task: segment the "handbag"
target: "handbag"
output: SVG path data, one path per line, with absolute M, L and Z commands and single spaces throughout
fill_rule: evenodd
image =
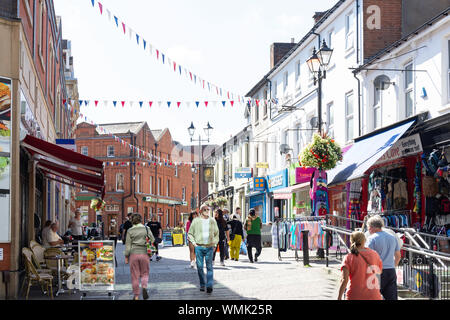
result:
M 156 251 L 156 247 L 151 243 L 150 238 L 148 232 L 148 228 L 146 227 L 145 226 L 147 235 L 146 238 L 146 243 L 147 253 L 150 258 L 151 258 Z

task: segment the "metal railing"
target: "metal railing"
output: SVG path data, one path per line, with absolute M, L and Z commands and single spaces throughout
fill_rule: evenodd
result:
M 434 249 L 430 244 L 440 240 L 443 241 L 450 241 L 449 237 L 423 233 L 410 228 L 401 228 L 385 227 L 392 229 L 401 235 L 404 239 L 404 243 L 401 249 L 401 259 L 397 271 L 397 282 L 399 289 L 407 290 L 417 296 L 421 296 L 425 298 L 443 300 L 450 300 L 450 275 L 448 267 L 450 266 L 450 254 L 433 250 Z M 349 249 L 350 243 L 349 238 L 352 232 L 358 228 L 358 226 L 364 227 L 364 221 L 357 220 L 344 217 L 334 216 L 329 216 L 332 218 L 327 218 L 327 225 L 322 227 L 332 235 L 333 239 L 333 243 L 331 249 L 327 246 L 325 255 L 327 268 L 330 260 L 341 262 L 346 254 L 351 251 Z M 350 222 L 351 228 L 348 228 Z

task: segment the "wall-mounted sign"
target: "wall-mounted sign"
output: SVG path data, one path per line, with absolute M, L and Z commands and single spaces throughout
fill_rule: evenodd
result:
M 259 162 L 261 163 L 256 163 L 256 168 L 269 168 L 269 164 L 266 162 Z
M 143 201 L 148 202 L 153 202 L 165 204 L 172 205 L 183 205 L 183 201 L 178 200 L 164 199 L 147 196 L 148 197 L 143 197 Z
M 244 167 L 240 167 L 235 169 L 235 177 L 236 179 L 245 178 L 251 178 L 252 176 L 252 170 L 253 169 Z
M 310 182 L 312 174 L 313 174 L 316 169 L 317 168 L 305 168 L 297 167 L 299 168 L 295 168 L 295 183 L 298 184 L 304 183 L 306 182 Z
M 419 153 L 423 151 L 421 140 L 419 134 L 415 134 L 408 137 L 399 140 L 390 148 L 385 153 L 375 164 L 376 165 L 386 162 L 395 160 L 404 157 L 410 156 Z
M 56 144 L 64 148 L 71 150 L 75 152 L 77 152 L 76 144 L 74 139 L 56 139 Z
M 285 169 L 281 171 L 276 173 L 277 174 L 269 175 L 267 176 L 268 184 L 268 188 L 270 192 L 275 189 L 283 188 L 288 186 L 287 171 L 287 169 Z

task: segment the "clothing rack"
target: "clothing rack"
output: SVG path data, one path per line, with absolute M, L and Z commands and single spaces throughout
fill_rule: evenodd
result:
M 279 261 L 282 261 L 281 253 L 280 248 L 279 226 L 280 221 L 281 222 L 288 222 L 309 221 L 318 221 L 325 220 L 327 216 L 302 216 L 304 217 L 290 218 L 278 218 L 276 219 L 277 231 L 277 236 L 278 250 L 277 248 L 278 253 L 278 257 Z M 295 253 L 294 257 L 297 262 L 301 259 L 298 255 L 298 251 L 299 249 L 295 248 L 297 249 L 291 249 L 289 250 L 294 250 Z M 288 247 L 287 250 L 289 249 Z

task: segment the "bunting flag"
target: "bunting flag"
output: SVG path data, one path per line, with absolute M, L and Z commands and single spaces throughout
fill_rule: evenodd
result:
M 131 28 L 127 26 L 123 20 L 121 23 L 124 35 L 126 35 L 128 28 L 130 40 L 132 37 L 133 32 L 136 36 L 136 44 L 141 47 L 141 41 L 144 51 L 147 51 L 148 46 L 148 51 L 152 56 L 153 46 L 149 43 L 147 46 L 147 41 L 145 40 L 135 32 Z M 199 76 L 191 71 L 188 71 L 185 67 L 184 69 L 186 78 L 191 81 L 194 85 L 198 85 L 202 88 L 206 90 L 205 81 Z M 172 61 L 175 73 L 177 64 L 175 60 L 167 56 L 163 53 L 159 49 L 155 48 L 156 54 L 156 58 L 158 61 L 161 52 L 162 63 L 172 68 Z M 215 85 L 213 85 L 216 89 L 215 93 L 223 98 L 224 92 L 228 92 L 227 93 L 228 100 L 233 99 L 234 96 L 238 96 L 240 95 L 235 95 L 231 92 Z M 100 16 L 103 13 L 103 9 L 107 10 L 108 14 L 108 20 L 111 21 L 111 11 L 105 7 L 102 3 L 97 1 L 99 6 Z M 115 15 L 113 15 L 115 24 L 118 29 L 119 26 L 119 18 Z M 208 91 L 211 92 L 211 85 L 209 81 L 206 81 L 208 87 Z M 182 77 L 182 67 L 178 64 L 179 73 Z M 95 0 L 91 0 L 92 6 L 95 7 Z M 166 64 L 166 59 L 168 63 Z M 237 99 L 240 101 L 242 99 Z
M 112 101 L 113 106 L 117 108 L 117 104 L 119 101 L 123 108 L 126 106 L 133 107 L 135 103 L 142 109 L 145 100 L 114 100 L 110 101 L 110 100 L 93 99 L 91 100 L 79 100 L 80 106 L 82 106 L 87 107 L 91 106 L 90 101 L 94 101 L 94 107 L 103 106 L 107 107 Z M 232 100 L 224 100 L 218 101 L 212 100 L 202 101 L 207 108 L 211 103 L 214 105 L 221 103 L 224 108 L 227 104 L 233 107 L 236 101 Z M 165 102 L 169 108 L 174 102 L 179 108 L 182 104 L 188 107 L 190 106 L 191 102 L 194 102 L 197 108 L 200 106 L 200 101 L 179 101 L 181 100 L 171 101 L 165 101 Z M 249 98 L 248 103 L 250 106 L 254 106 L 256 102 Z M 154 100 L 149 100 L 148 104 L 150 108 L 152 107 Z M 256 104 L 259 106 L 261 100 L 257 100 Z M 163 101 L 158 101 L 160 107 Z M 103 101 L 103 104 L 99 104 L 100 101 Z M 270 101 L 263 100 L 267 103 Z

